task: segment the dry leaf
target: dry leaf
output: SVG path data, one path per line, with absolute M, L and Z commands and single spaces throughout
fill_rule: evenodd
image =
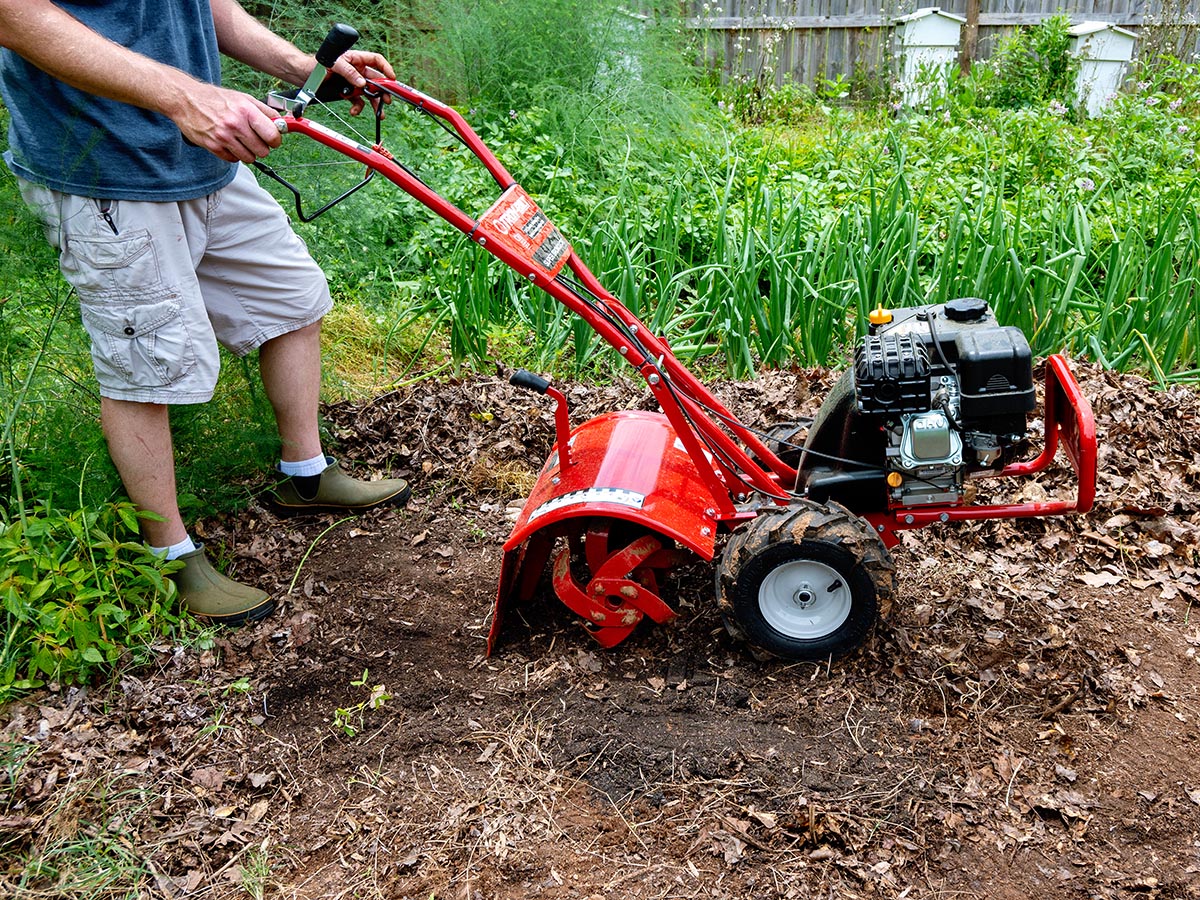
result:
M 1107 571 L 1093 572 L 1083 573 L 1077 576 L 1080 581 L 1094 588 L 1098 588 L 1116 585 L 1124 581 L 1124 577 Z

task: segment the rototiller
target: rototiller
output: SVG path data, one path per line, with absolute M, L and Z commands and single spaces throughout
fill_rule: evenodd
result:
M 454 109 L 395 80 L 375 80 L 359 91 L 318 69 L 304 90 L 271 97 L 280 132 L 302 134 L 366 166 L 366 176 L 348 195 L 378 172 L 584 320 L 645 380 L 662 412 L 611 412 L 571 428 L 565 396 L 540 377 L 517 371 L 511 382 L 554 398 L 557 441 L 506 542 L 488 647 L 493 648 L 507 604 L 535 592 L 548 565 L 552 589 L 603 647 L 613 647 L 646 617 L 663 624 L 677 617 L 660 588 L 671 569 L 696 557 L 715 563 L 715 596 L 729 631 L 758 649 L 788 660 L 820 660 L 847 652 L 864 641 L 878 616 L 888 612 L 896 589 L 891 548 L 902 530 L 961 520 L 1045 516 L 1089 511 L 1095 492 L 1096 440 L 1093 416 L 1063 355 L 1046 359 L 1042 451 L 1032 461 L 1019 461 L 1027 446 L 1027 416 L 1036 405 L 1030 346 L 1019 328 L 1000 326 L 983 299 L 873 312 L 868 333 L 800 441 L 797 427 L 752 427 L 739 420 L 636 317 L 597 281 L 556 228 Z M 307 119 L 304 108 L 312 101 L 365 95 L 380 114 L 381 99 L 394 98 L 436 119 L 481 161 L 501 189 L 495 204 L 476 220 L 449 203 L 379 145 L 366 146 Z M 977 478 L 1026 478 L 1049 468 L 1061 447 L 1075 472 L 1075 498 L 1056 501 L 975 505 Z M 337 25 L 317 57 L 328 67 L 357 37 L 352 29 Z M 268 169 L 296 195 L 297 214 L 306 220 L 298 191 Z

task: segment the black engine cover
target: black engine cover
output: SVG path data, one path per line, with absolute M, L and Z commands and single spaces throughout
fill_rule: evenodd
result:
M 860 514 L 887 509 L 887 436 L 905 414 L 929 412 L 942 377 L 956 379 L 962 432 L 995 437 L 995 445 L 1006 450 L 1000 460 L 985 467 L 995 467 L 1020 446 L 1026 431 L 1026 414 L 1035 407 L 1031 349 L 1019 328 L 1000 326 L 984 300 L 965 298 L 941 304 L 893 310 L 893 321 L 873 327 L 857 348 L 854 366 L 846 371 L 826 398 L 809 431 L 800 461 L 800 485 L 815 499 L 833 499 Z M 966 461 L 967 469 L 986 468 Z

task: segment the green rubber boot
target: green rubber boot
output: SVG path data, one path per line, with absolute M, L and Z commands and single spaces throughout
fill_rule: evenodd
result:
M 328 467 L 318 475 L 287 477 L 271 491 L 270 498 L 277 511 L 285 515 L 315 512 L 345 511 L 358 512 L 388 504 L 404 506 L 411 496 L 411 489 L 404 479 L 397 478 L 374 481 L 363 481 L 347 475 L 333 457 L 326 457 Z
M 213 568 L 202 547 L 177 558 L 185 567 L 172 575 L 184 604 L 194 616 L 219 625 L 236 626 L 261 620 L 273 612 L 276 604 L 266 592 L 230 579 Z

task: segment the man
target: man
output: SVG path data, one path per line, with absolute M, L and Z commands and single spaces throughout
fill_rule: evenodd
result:
M 245 94 L 220 87 L 220 53 L 294 85 L 304 83 L 316 61 L 259 23 L 233 0 L 0 0 L 0 92 L 12 116 L 6 160 L 60 255 L 60 268 L 79 296 L 101 394 L 101 421 L 110 452 L 132 501 L 162 519 L 143 523 L 148 545 L 185 564 L 175 578 L 185 604 L 197 616 L 232 625 L 264 618 L 275 606 L 268 593 L 220 575 L 189 537 L 177 506 L 169 404 L 206 402 L 218 376 L 218 342 L 240 356 L 258 349 L 261 374 L 281 435 L 280 484 L 273 497 L 283 510 L 358 509 L 408 501 L 409 487 L 401 478 L 366 483 L 349 478 L 323 451 L 319 440 L 320 321 L 332 304 L 325 278 L 275 203 L 243 164 L 265 156 L 282 141 L 268 106 Z M 381 55 L 350 49 L 331 70 L 359 86 L 367 74 L 395 75 Z

